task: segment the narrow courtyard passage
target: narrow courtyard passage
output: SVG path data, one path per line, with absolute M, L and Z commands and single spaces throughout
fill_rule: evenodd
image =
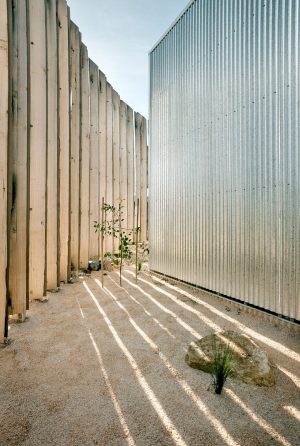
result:
M 173 285 L 145 272 L 140 274 L 136 284 L 133 270 L 129 268 L 124 271 L 122 288 L 120 288 L 118 272 L 113 272 L 105 276 L 105 289 L 101 288 L 101 273 L 81 277 L 75 284 L 64 285 L 58 294 L 49 294 L 47 303 L 33 302 L 28 317 L 24 324 L 10 324 L 11 344 L 0 351 L 0 446 L 47 446 L 121 446 L 125 445 L 148 446 L 218 446 L 299 445 L 300 397 L 300 348 L 299 335 L 289 332 L 287 328 L 275 327 L 266 318 L 249 313 L 225 301 L 182 285 Z M 221 397 L 213 393 L 210 375 L 188 367 L 183 358 L 190 342 L 213 332 L 228 329 L 246 333 L 266 351 L 273 364 L 276 382 L 275 387 L 265 388 L 245 384 L 230 378 Z

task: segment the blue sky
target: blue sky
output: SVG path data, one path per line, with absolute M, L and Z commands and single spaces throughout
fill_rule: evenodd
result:
M 82 40 L 87 45 L 90 57 L 106 75 L 108 80 L 118 92 L 123 100 L 135 110 L 148 117 L 148 52 L 186 5 L 189 0 L 68 0 L 71 12 L 71 18 L 79 27 L 82 34 Z

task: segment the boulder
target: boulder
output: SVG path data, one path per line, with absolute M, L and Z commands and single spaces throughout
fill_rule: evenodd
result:
M 111 259 L 109 258 L 105 258 L 103 264 L 103 269 L 106 271 L 110 272 L 114 270 L 114 266 Z
M 265 352 L 249 337 L 245 334 L 231 331 L 223 331 L 225 332 L 215 333 L 202 338 L 200 340 L 194 341 L 190 344 L 185 358 L 186 362 L 189 366 L 212 374 L 216 349 L 221 352 L 225 350 L 229 344 L 232 354 L 231 361 L 232 373 L 232 377 L 240 380 L 246 383 L 269 387 L 274 385 L 275 381 L 272 366 Z
M 89 260 L 89 269 L 93 271 L 98 271 L 100 270 L 101 262 L 97 259 L 93 259 L 95 260 Z

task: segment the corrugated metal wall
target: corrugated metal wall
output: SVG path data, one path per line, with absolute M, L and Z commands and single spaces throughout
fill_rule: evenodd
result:
M 300 86 L 299 51 L 300 0 L 200 0 L 192 2 L 185 11 L 150 53 L 150 145 L 150 221 L 151 269 L 176 278 L 300 321 L 300 185 L 299 90 Z

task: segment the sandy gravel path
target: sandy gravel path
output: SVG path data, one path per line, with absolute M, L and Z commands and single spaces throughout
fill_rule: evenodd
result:
M 124 445 L 151 446 L 211 446 L 250 446 L 271 445 L 300 446 L 300 337 L 281 328 L 277 328 L 262 319 L 239 311 L 216 298 L 184 286 L 174 287 L 142 273 L 137 286 L 130 269 L 124 273 L 123 289 L 119 288 L 117 272 L 110 273 L 105 280 L 106 287 L 104 291 L 99 286 L 100 273 L 95 273 L 72 285 L 65 285 L 58 294 L 50 294 L 48 303 L 33 303 L 25 324 L 13 324 L 10 329 L 11 345 L 0 351 L 0 446 L 57 446 L 120 446 Z M 223 395 L 218 397 L 210 389 L 210 376 L 190 368 L 184 362 L 185 350 L 191 341 L 221 328 L 247 332 L 265 349 L 275 365 L 276 386 L 272 388 L 261 388 L 230 380 Z

